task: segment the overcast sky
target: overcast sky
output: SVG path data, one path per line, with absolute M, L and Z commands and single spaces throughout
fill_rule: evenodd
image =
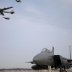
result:
M 6 16 L 11 18 L 12 19 L 8 20 L 3 19 L 1 15 L 0 16 L 0 68 L 21 68 L 28 67 L 32 64 L 30 64 L 24 62 L 28 62 L 32 60 L 32 58 L 44 48 L 47 48 L 51 50 L 53 45 L 55 48 L 55 54 L 59 54 L 65 57 L 69 58 L 69 45 L 72 45 L 72 0 L 22 0 L 22 2 L 20 3 L 15 2 L 15 0 L 0 0 L 0 6 L 1 8 L 5 7 L 12 6 L 14 7 L 15 15 L 5 14 Z

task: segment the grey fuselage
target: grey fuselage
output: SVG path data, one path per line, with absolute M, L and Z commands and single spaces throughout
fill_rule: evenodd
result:
M 69 64 L 68 60 L 60 55 L 54 55 L 53 52 L 46 49 L 47 50 L 43 51 L 35 56 L 33 59 L 33 63 L 37 65 L 41 65 L 54 66 L 55 68 L 59 67 L 58 68 L 62 67 L 67 68 L 69 68 L 70 64 Z
M 53 65 L 53 54 L 48 50 L 44 51 L 43 51 L 35 56 L 33 59 L 33 62 L 39 65 Z

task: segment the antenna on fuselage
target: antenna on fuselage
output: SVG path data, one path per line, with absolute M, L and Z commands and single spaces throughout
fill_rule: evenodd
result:
M 71 59 L 71 45 L 69 45 L 69 49 L 70 55 L 70 61 Z

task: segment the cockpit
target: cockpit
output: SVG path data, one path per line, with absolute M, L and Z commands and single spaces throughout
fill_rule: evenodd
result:
M 50 53 L 51 51 L 46 48 L 43 48 L 41 52 L 46 52 Z

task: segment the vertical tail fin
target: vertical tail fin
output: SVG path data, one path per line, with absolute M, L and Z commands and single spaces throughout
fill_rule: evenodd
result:
M 69 47 L 70 59 L 71 61 L 71 44 Z
M 54 45 L 52 48 L 52 53 L 54 56 Z

